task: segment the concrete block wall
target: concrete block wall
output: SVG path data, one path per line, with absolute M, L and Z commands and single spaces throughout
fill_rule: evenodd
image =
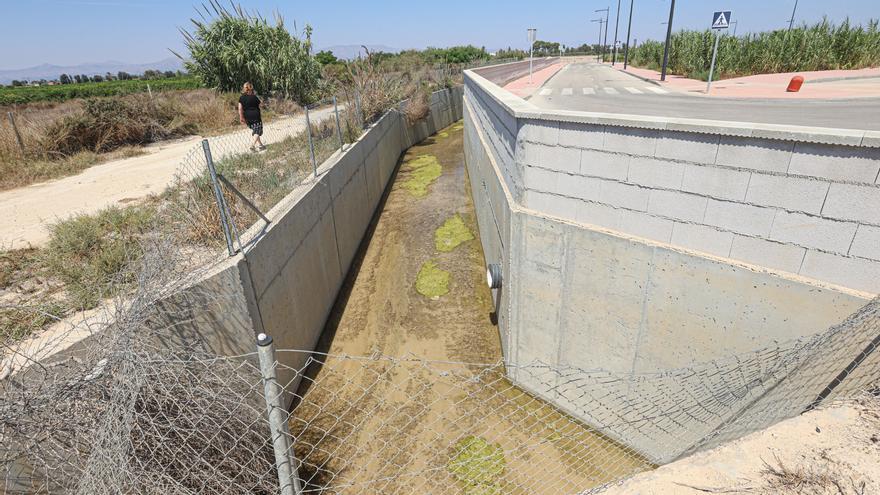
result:
M 880 293 L 880 243 L 876 242 L 880 218 L 880 148 L 815 143 L 586 123 L 553 121 L 549 117 L 519 120 L 518 165 L 523 169 L 523 206 L 565 219 L 587 223 L 717 256 L 794 274 L 867 293 Z
M 796 132 L 767 125 L 735 129 L 721 123 L 540 110 L 472 73 L 465 73 L 465 155 L 487 263 L 503 260 L 505 283 L 500 300 L 500 329 L 512 380 L 661 463 L 691 448 L 705 447 L 715 428 L 741 413 L 752 420 L 731 435 L 746 434 L 799 411 L 840 371 L 832 364 L 807 379 L 794 378 L 785 390 L 799 390 L 803 396 L 773 416 L 751 410 L 753 394 L 765 394 L 762 404 L 782 400 L 768 374 L 767 349 L 787 349 L 798 341 L 823 333 L 869 303 L 876 281 L 867 276 L 876 260 L 878 231 L 867 206 L 878 186 L 877 139 L 870 133 L 808 129 Z M 674 378 L 700 366 L 713 368 L 726 359 L 743 381 L 712 384 L 708 374 L 690 382 Z M 834 209 L 828 201 L 834 188 L 851 186 L 868 193 L 860 200 Z M 518 368 L 532 363 L 545 364 L 559 373 L 560 382 L 549 384 Z M 650 405 L 641 399 L 659 395 L 647 385 L 656 379 L 679 395 Z M 852 392 L 862 381 L 846 380 L 837 391 Z M 842 160 L 835 166 L 814 163 L 818 156 Z M 710 389 L 711 412 L 701 401 Z M 861 273 L 846 268 L 868 263 Z M 834 361 L 847 362 L 847 348 Z

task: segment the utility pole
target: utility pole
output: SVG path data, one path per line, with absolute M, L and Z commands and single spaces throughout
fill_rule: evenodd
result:
M 669 49 L 671 38 L 673 23 L 675 0 L 671 0 L 670 10 L 667 28 L 666 40 L 665 42 L 663 59 L 661 75 L 661 81 L 665 81 L 667 72 Z
M 599 53 L 601 52 L 602 32 L 602 25 L 604 21 L 604 20 L 600 18 L 598 19 L 594 19 L 590 21 L 593 22 L 598 22 L 599 24 L 599 37 L 597 43 L 597 62 L 599 61 L 599 57 L 600 57 Z
M 601 61 L 604 62 L 604 57 L 607 46 L 607 36 L 609 23 L 609 19 L 610 7 L 606 7 L 605 9 L 598 9 L 594 11 L 597 13 L 605 11 L 606 17 L 604 22 L 605 26 L 605 30 L 604 43 L 602 41 L 601 34 L 600 37 L 600 42 L 602 45 L 601 51 L 602 55 Z
M 634 0 L 631 0 L 631 3 L 629 13 L 629 18 L 627 30 L 627 36 L 625 48 L 624 67 L 624 71 L 627 67 L 628 61 L 628 54 L 630 46 L 630 39 L 632 18 L 634 2 Z
M 788 33 L 789 32 L 790 32 L 793 26 L 793 24 L 795 20 L 797 7 L 798 5 L 798 0 L 795 0 L 795 1 L 791 17 L 789 21 Z
M 612 66 L 615 65 L 618 51 L 618 37 L 619 19 L 621 0 L 618 0 L 618 4 L 617 8 L 616 17 L 615 31 L 614 40 L 614 44 L 612 60 Z

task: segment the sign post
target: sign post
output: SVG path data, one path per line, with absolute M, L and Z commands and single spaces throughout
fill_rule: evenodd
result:
M 721 28 L 722 29 L 728 29 L 730 24 L 731 11 L 722 11 L 713 13 L 712 28 L 715 32 L 715 39 L 707 85 L 706 94 L 709 94 L 716 60 Z
M 528 38 L 530 46 L 530 53 L 529 76 L 529 83 L 531 86 L 532 82 L 533 57 L 533 46 L 536 40 L 536 28 L 528 28 Z

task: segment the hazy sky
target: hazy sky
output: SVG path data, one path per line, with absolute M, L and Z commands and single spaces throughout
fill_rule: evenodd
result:
M 598 36 L 598 24 L 588 22 L 599 15 L 594 10 L 611 5 L 610 44 L 613 37 L 616 0 L 495 1 L 451 0 L 432 2 L 413 0 L 361 1 L 243 0 L 242 5 L 268 15 L 277 9 L 283 16 L 290 29 L 308 23 L 313 26 L 315 46 L 359 44 L 380 44 L 400 48 L 472 44 L 492 49 L 509 46 L 526 47 L 526 27 L 537 27 L 539 38 L 571 45 L 595 41 Z M 199 2 L 171 0 L 1 0 L 5 20 L 0 35 L 0 69 L 20 68 L 45 63 L 65 65 L 112 60 L 133 63 L 153 62 L 169 56 L 169 50 L 182 48 L 179 27 L 187 28 Z M 795 0 L 677 0 L 674 28 L 703 28 L 709 26 L 712 10 L 733 10 L 733 20 L 739 20 L 738 32 L 757 31 L 786 26 Z M 800 0 L 796 20 L 812 22 L 826 16 L 835 21 L 848 17 L 855 22 L 864 23 L 872 16 L 879 17 L 878 0 Z M 634 39 L 660 38 L 664 35 L 670 0 L 634 0 L 633 35 Z M 621 0 L 620 37 L 625 37 L 629 0 Z

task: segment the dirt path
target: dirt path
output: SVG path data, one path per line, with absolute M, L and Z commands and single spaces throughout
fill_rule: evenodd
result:
M 160 193 L 171 183 L 182 164 L 189 160 L 191 170 L 204 163 L 199 143 L 203 137 L 195 136 L 188 138 L 159 143 L 144 148 L 146 154 L 125 159 L 115 160 L 91 167 L 77 175 L 16 189 L 0 192 L 0 248 L 23 248 L 29 245 L 39 246 L 48 241 L 48 224 L 75 214 L 91 213 L 113 205 L 122 205 L 150 195 Z M 249 132 L 242 128 L 230 133 L 210 138 L 215 159 L 247 149 Z M 265 125 L 264 143 L 270 144 L 305 129 L 303 117 L 299 116 L 277 119 Z M 332 114 L 332 108 L 313 111 L 312 116 L 314 121 L 322 120 Z
M 497 328 L 490 323 L 492 296 L 484 281 L 484 266 L 463 158 L 462 129 L 460 122 L 408 151 L 367 246 L 360 256 L 332 315 L 319 350 L 329 354 L 322 366 L 314 366 L 290 426 L 297 439 L 297 458 L 306 464 L 299 471 L 312 489 L 327 489 L 321 493 L 359 493 L 573 494 L 631 472 L 649 467 L 635 456 L 512 385 L 505 377 L 503 365 L 483 366 L 454 363 L 499 363 L 502 356 Z M 343 356 L 395 356 L 403 359 L 349 358 Z

